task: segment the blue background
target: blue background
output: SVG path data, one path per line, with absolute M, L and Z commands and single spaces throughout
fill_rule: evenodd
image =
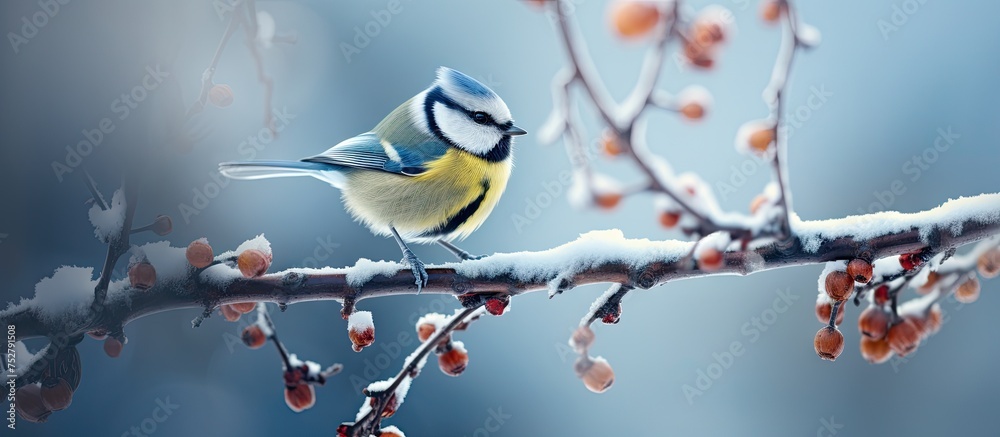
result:
M 443 376 L 431 361 L 391 423 L 412 436 L 636 435 L 829 435 L 828 423 L 841 435 L 996 435 L 995 406 L 1000 400 L 999 348 L 989 324 L 999 304 L 997 282 L 985 282 L 981 301 L 967 306 L 945 301 L 946 326 L 906 360 L 871 367 L 857 355 L 856 309 L 851 308 L 845 322 L 846 351 L 835 364 L 818 360 L 810 344 L 818 325 L 812 312 L 819 265 L 756 274 L 678 282 L 628 296 L 619 326 L 599 326 L 593 352 L 609 359 L 618 376 L 614 387 L 602 396 L 587 392 L 574 374 L 565 339 L 603 286 L 584 287 L 550 300 L 541 292 L 515 299 L 510 314 L 485 320 L 459 336 L 471 353 L 469 368 L 459 379 Z M 397 260 L 396 243 L 370 235 L 344 212 L 336 192 L 318 181 L 295 179 L 228 183 L 189 221 L 178 210 L 200 191 L 215 192 L 213 173 L 219 161 L 247 158 L 239 143 L 260 132 L 263 94 L 241 32 L 228 44 L 215 77 L 233 88 L 236 102 L 228 109 L 207 108 L 198 121 L 211 132 L 189 154 L 163 148 L 137 154 L 149 133 L 178 130 L 171 122 L 197 94 L 200 78 L 225 27 L 209 1 L 70 1 L 19 50 L 0 45 L 0 186 L 2 190 L 0 261 L 3 301 L 32 296 L 35 283 L 61 265 L 100 266 L 105 248 L 93 238 L 84 203 L 88 196 L 79 169 L 58 180 L 51 166 L 104 117 L 112 117 L 117 128 L 83 162 L 109 196 L 124 165 L 148 175 L 136 220 L 142 224 L 161 212 L 174 217 L 173 244 L 181 246 L 202 235 L 223 250 L 263 232 L 274 245 L 274 269 L 305 265 L 351 266 L 359 257 Z M 805 219 L 840 217 L 868 209 L 898 179 L 907 191 L 874 207 L 917 212 L 951 197 L 997 191 L 1000 37 L 1000 2 L 928 0 L 886 37 L 878 28 L 903 1 L 799 2 L 802 17 L 823 31 L 823 44 L 798 58 L 787 102 L 797 124 L 788 151 L 795 210 Z M 351 383 L 372 362 L 380 380 L 395 373 L 414 344 L 395 354 L 393 342 L 401 332 L 412 335 L 414 318 L 430 310 L 449 311 L 458 304 L 439 295 L 368 300 L 360 306 L 375 313 L 378 345 L 360 354 L 351 352 L 337 302 L 301 303 L 274 317 L 286 345 L 305 359 L 344 363 L 346 371 L 319 389 L 316 407 L 296 415 L 283 404 L 279 359 L 271 348 L 251 351 L 234 342 L 240 328 L 215 316 L 198 329 L 189 327 L 198 310 L 174 311 L 146 317 L 126 327 L 130 341 L 119 360 L 106 358 L 98 342 L 88 339 L 80 346 L 85 378 L 70 407 L 41 426 L 20 421 L 16 433 L 41 436 L 121 435 L 151 416 L 159 398 L 180 405 L 154 435 L 331 435 L 339 422 L 352 419 L 362 400 Z M 385 113 L 429 84 L 436 66 L 447 65 L 481 79 L 504 97 L 519 125 L 536 134 L 551 108 L 550 81 L 566 60 L 549 16 L 518 1 L 401 1 L 401 11 L 349 60 L 342 49 L 388 2 L 313 1 L 261 2 L 282 31 L 295 31 L 299 42 L 264 51 L 265 70 L 274 78 L 274 105 L 296 115 L 277 138 L 256 152 L 257 158 L 289 159 L 310 155 L 375 125 Z M 712 185 L 726 208 L 742 209 L 770 178 L 769 171 L 733 151 L 733 138 L 740 123 L 768 115 L 761 97 L 777 52 L 781 32 L 760 22 L 757 1 L 722 1 L 734 12 L 738 29 L 712 72 L 698 72 L 667 63 L 662 84 L 667 92 L 702 83 L 716 100 L 706 121 L 693 125 L 659 112 L 650 117 L 650 144 L 680 171 L 696 171 Z M 473 253 L 545 249 L 594 229 L 619 228 L 629 237 L 680 238 L 658 226 L 649 197 L 632 197 L 614 211 L 575 211 L 568 206 L 558 174 L 570 168 L 562 145 L 542 145 L 530 134 L 515 145 L 516 168 L 506 194 L 488 222 L 462 246 Z M 621 100 L 634 84 L 645 45 L 618 40 L 609 29 L 605 1 L 576 0 L 575 15 L 612 94 Z M 124 121 L 111 111 L 112 101 L 141 83 L 147 67 L 160 64 L 171 73 Z M 736 341 L 743 349 L 700 396 L 689 399 L 683 392 Z M 15 33 L 40 7 L 34 1 L 3 2 L 0 30 Z M 914 178 L 912 159 L 932 148 L 938 129 L 950 128 L 961 137 Z M 562 188 L 528 225 L 515 226 L 515 216 L 546 200 L 546 182 Z M 627 182 L 641 179 L 628 164 L 600 162 L 601 168 Z M 449 261 L 446 252 L 429 246 L 416 248 L 425 263 Z M 816 109 L 805 106 L 815 86 L 833 94 Z M 796 297 L 786 312 L 771 312 L 779 290 Z M 724 195 L 719 189 L 743 165 L 747 179 Z M 599 135 L 599 121 L 584 108 L 590 139 Z M 763 316 L 767 330 L 754 335 L 746 325 Z M 489 418 L 509 414 L 498 428 Z

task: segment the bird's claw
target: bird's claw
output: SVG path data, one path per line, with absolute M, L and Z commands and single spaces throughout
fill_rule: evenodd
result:
M 417 294 L 419 294 L 422 288 L 428 284 L 429 276 L 426 270 L 423 262 L 419 260 L 412 251 L 406 250 L 404 253 L 404 257 L 403 261 L 411 266 L 411 270 L 415 279 L 415 284 L 417 288 Z

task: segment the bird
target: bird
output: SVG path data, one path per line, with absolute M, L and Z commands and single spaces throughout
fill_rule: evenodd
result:
M 466 238 L 485 221 L 497 204 L 506 187 L 513 168 L 513 138 L 528 133 L 515 125 L 508 106 L 493 90 L 463 72 L 440 66 L 431 85 L 393 110 L 371 130 L 340 142 L 322 153 L 295 161 L 248 161 L 219 163 L 219 171 L 228 178 L 249 180 L 280 177 L 310 176 L 325 182 L 340 190 L 342 201 L 350 215 L 377 235 L 394 238 L 403 255 L 403 261 L 411 267 L 418 294 L 429 278 L 425 266 L 406 243 L 439 244 L 461 260 L 479 259 L 451 242 Z

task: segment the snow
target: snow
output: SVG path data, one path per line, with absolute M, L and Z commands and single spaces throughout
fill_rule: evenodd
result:
M 403 403 L 410 387 L 413 378 L 405 375 L 394 391 L 396 398 L 397 407 Z M 387 390 L 392 384 L 395 378 L 374 382 L 368 385 L 366 389 L 369 393 L 378 393 Z M 370 397 L 366 397 L 357 415 L 355 420 L 359 421 L 371 411 Z
M 581 325 L 589 325 L 591 316 L 592 317 L 607 303 L 609 299 L 621 289 L 621 284 L 615 284 L 611 285 L 604 293 L 591 304 L 589 311 L 585 314 L 581 320 Z
M 211 266 L 202 271 L 201 278 L 207 282 L 221 288 L 228 286 L 232 282 L 243 277 L 242 273 L 236 268 L 226 264 L 218 264 Z
M 27 348 L 23 342 L 19 341 L 14 343 L 15 371 L 16 373 L 20 374 L 32 364 L 36 355 L 44 356 L 44 354 L 49 346 L 45 346 L 38 354 L 32 354 Z
M 694 259 L 699 259 L 704 255 L 706 251 L 713 250 L 724 251 L 731 241 L 731 237 L 728 232 L 722 231 L 717 231 L 702 238 L 697 242 L 694 254 Z
M 265 238 L 263 234 L 261 234 L 254 238 L 246 241 L 236 248 L 235 253 L 239 254 L 247 250 L 254 249 L 259 250 L 268 256 L 272 256 L 271 247 L 269 241 Z
M 347 331 L 364 332 L 370 329 L 375 330 L 372 314 L 370 311 L 355 311 L 348 317 Z
M 272 337 L 274 333 L 270 325 L 267 321 L 267 306 L 263 303 L 258 303 L 256 307 L 257 317 L 255 324 L 259 326 L 266 338 Z
M 790 218 L 792 229 L 800 238 L 806 251 L 816 252 L 824 241 L 850 236 L 857 242 L 863 242 L 878 236 L 905 232 L 915 228 L 919 231 L 920 239 L 926 243 L 931 232 L 937 229 L 948 230 L 954 235 L 961 234 L 963 222 L 970 221 L 986 224 L 994 224 L 1000 221 L 1000 192 L 950 200 L 933 209 L 917 213 L 904 213 L 889 211 L 830 220 L 803 221 L 793 213 Z
M 873 281 L 879 278 L 883 278 L 897 274 L 902 272 L 902 267 L 897 256 L 891 256 L 875 260 L 872 265 L 873 267 Z
M 124 193 L 120 189 L 115 192 L 107 210 L 103 210 L 96 202 L 91 208 L 88 213 L 89 220 L 95 229 L 95 236 L 102 242 L 107 243 L 116 235 L 120 232 L 124 224 L 126 212 Z
M 775 126 L 775 120 L 768 118 L 749 121 L 741 125 L 738 130 L 735 139 L 734 145 L 736 150 L 743 155 L 755 156 L 760 154 L 750 146 L 750 141 L 751 135 L 755 132 L 764 130 L 773 129 Z
M 94 279 L 93 268 L 88 267 L 62 266 L 55 270 L 54 274 L 39 281 L 35 287 L 35 296 L 31 299 L 22 299 L 20 305 L 32 305 L 41 319 L 51 322 L 61 317 L 67 317 L 66 323 L 82 322 L 88 313 L 94 297 L 94 292 L 98 281 Z
M 683 89 L 677 94 L 676 99 L 679 107 L 683 108 L 686 105 L 692 103 L 697 103 L 707 110 L 712 105 L 713 101 L 712 95 L 705 87 L 698 85 L 692 85 Z
M 156 270 L 156 275 L 157 281 L 165 281 L 183 279 L 187 277 L 193 269 L 187 261 L 185 253 L 187 248 L 171 247 L 168 241 L 161 241 L 146 244 L 134 248 L 133 251 L 137 250 L 144 254 L 149 263 L 153 265 Z
M 576 209 L 584 209 L 588 207 L 593 203 L 592 194 L 588 185 L 588 178 L 585 172 L 581 170 L 575 170 L 572 178 L 572 182 L 567 191 L 567 199 L 570 205 Z
M 288 360 L 290 365 L 294 368 L 299 368 L 303 366 L 303 365 L 307 367 L 308 371 L 308 378 L 318 378 L 322 370 L 321 366 L 319 364 L 312 361 L 306 360 L 305 361 L 301 360 L 294 353 L 289 355 Z
M 820 31 L 815 27 L 811 25 L 800 22 L 798 32 L 798 39 L 803 44 L 810 47 L 815 47 L 819 45 L 822 39 Z
M 481 260 L 472 260 L 459 263 L 445 263 L 442 267 L 455 269 L 458 274 L 470 277 L 484 278 L 511 275 L 512 279 L 526 283 L 546 282 L 561 274 L 569 278 L 579 272 L 598 265 L 617 262 L 633 267 L 639 267 L 654 261 L 674 262 L 685 256 L 691 248 L 692 243 L 679 241 L 651 241 L 647 239 L 626 239 L 619 229 L 600 231 L 594 231 L 583 234 L 576 240 L 548 250 L 533 252 L 499 253 Z
M 346 281 L 351 287 L 358 288 L 362 286 L 376 276 L 379 275 L 390 277 L 394 275 L 402 269 L 406 267 L 396 262 L 386 261 L 372 261 L 365 258 L 360 258 L 354 266 L 346 270 Z
M 265 11 L 257 11 L 257 25 L 258 25 L 256 37 L 259 44 L 265 48 L 269 48 L 273 45 L 273 41 L 276 31 L 275 21 L 272 15 Z

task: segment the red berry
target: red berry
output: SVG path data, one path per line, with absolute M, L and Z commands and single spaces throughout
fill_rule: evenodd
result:
M 609 210 L 615 208 L 623 197 L 621 193 L 608 192 L 610 193 L 603 193 L 595 195 L 595 201 L 598 206 L 604 209 L 608 209 Z
M 885 362 L 892 357 L 893 353 L 886 338 L 876 340 L 863 335 L 860 340 L 860 349 L 862 357 L 871 364 L 880 364 Z
M 310 408 L 315 404 L 315 391 L 312 385 L 306 384 L 299 384 L 294 386 L 285 388 L 285 400 L 290 409 L 295 412 L 300 412 Z
M 168 234 L 172 231 L 172 221 L 170 217 L 165 215 L 158 215 L 155 220 L 152 227 L 153 232 L 160 236 L 164 236 Z
M 210 265 L 214 259 L 213 250 L 212 248 L 205 239 L 199 239 L 190 243 L 186 250 L 186 258 L 191 265 L 197 268 L 204 268 Z
M 107 337 L 104 342 L 104 350 L 109 357 L 113 358 L 117 358 L 121 353 L 123 349 L 123 343 L 114 337 Z
M 241 316 L 241 312 L 234 310 L 232 306 L 227 304 L 222 304 L 224 305 L 220 305 L 220 311 L 226 321 L 233 322 L 237 321 Z
M 905 318 L 898 323 L 890 327 L 886 338 L 892 351 L 900 356 L 904 356 L 916 350 L 919 345 L 922 335 L 919 329 L 910 319 Z
M 62 378 L 50 378 L 42 383 L 40 391 L 41 399 L 44 406 L 49 410 L 56 411 L 67 408 L 72 402 L 73 391 L 68 381 Z
M 245 345 L 252 349 L 256 349 L 261 347 L 266 343 L 267 338 L 262 329 L 259 325 L 255 324 L 248 326 L 242 331 L 241 338 Z
M 617 324 L 620 320 L 621 315 L 622 311 L 622 307 L 620 302 L 615 308 L 606 312 L 602 317 L 602 322 L 606 324 Z
M 421 323 L 417 328 L 418 337 L 421 342 L 425 342 L 433 335 L 436 330 L 435 324 L 427 323 Z
M 815 308 L 817 320 L 821 323 L 828 324 L 832 313 L 832 304 L 826 301 L 818 301 Z M 839 325 L 843 322 L 845 311 L 843 303 L 838 310 L 837 316 L 835 321 L 835 325 Z
M 237 260 L 237 264 L 242 274 L 246 277 L 251 278 L 258 277 L 264 274 L 270 266 L 271 260 L 271 256 L 257 249 L 248 249 L 239 254 Z
M 485 303 L 486 310 L 491 314 L 497 316 L 504 314 L 509 304 L 510 297 L 505 295 L 501 297 L 492 297 L 487 299 Z
M 387 418 L 391 417 L 395 413 L 399 405 L 395 392 L 389 396 L 380 416 L 383 418 Z M 369 401 L 369 405 L 374 408 L 376 405 L 376 398 L 370 396 Z
M 867 261 L 860 259 L 852 259 L 847 266 L 847 272 L 857 283 L 866 284 L 871 280 L 873 272 L 872 265 Z
M 924 263 L 920 253 L 907 253 L 899 256 L 899 261 L 902 268 L 906 271 L 910 271 Z
M 858 320 L 859 332 L 864 335 L 871 338 L 877 340 L 884 338 L 888 331 L 889 327 L 890 318 L 889 314 L 880 307 L 870 306 L 861 313 Z
M 701 270 L 710 271 L 716 271 L 722 267 L 724 259 L 722 251 L 712 248 L 703 250 L 698 258 L 698 265 Z
M 140 290 L 145 290 L 150 288 L 155 284 L 156 278 L 156 270 L 150 263 L 143 261 L 131 265 L 128 271 L 128 276 L 131 286 Z
M 666 228 L 670 229 L 676 226 L 680 219 L 681 215 L 679 212 L 669 211 L 665 211 L 660 213 L 659 218 L 660 224 Z
M 823 326 L 817 333 L 814 339 L 814 347 L 816 352 L 819 357 L 825 360 L 834 361 L 842 352 L 844 348 L 844 338 L 842 333 L 836 328 L 828 326 Z
M 257 302 L 244 302 L 240 303 L 236 303 L 230 304 L 231 308 L 242 314 L 248 313 L 256 309 Z
M 458 376 L 466 369 L 469 359 L 468 354 L 460 344 L 456 343 L 446 352 L 438 356 L 440 370 L 445 374 L 451 376 Z
M 829 297 L 835 301 L 843 301 L 849 298 L 854 288 L 854 280 L 846 271 L 833 271 L 826 276 L 825 283 L 825 289 Z
M 375 338 L 374 325 L 372 321 L 372 314 L 367 311 L 356 311 L 349 316 L 348 323 L 348 334 L 353 346 L 354 351 L 359 352 L 364 348 L 373 344 Z
M 882 306 L 889 302 L 890 298 L 889 293 L 889 287 L 886 285 L 881 285 L 875 289 L 873 297 L 876 305 Z
M 37 384 L 28 384 L 17 389 L 14 395 L 14 405 L 17 412 L 21 418 L 33 423 L 44 423 L 51 414 L 52 411 L 44 405 L 41 395 L 41 387 Z
M 100 329 L 97 330 L 87 331 L 87 335 L 95 339 L 96 340 L 102 340 L 106 339 L 108 335 L 107 331 Z

